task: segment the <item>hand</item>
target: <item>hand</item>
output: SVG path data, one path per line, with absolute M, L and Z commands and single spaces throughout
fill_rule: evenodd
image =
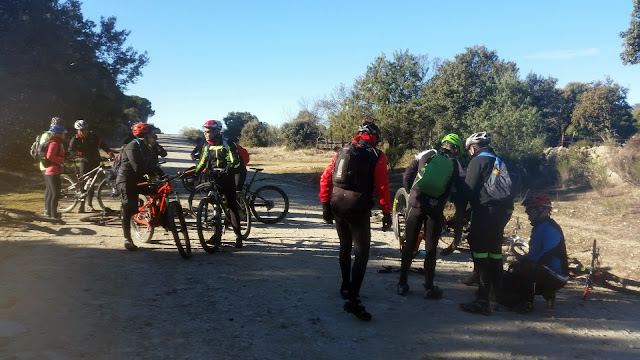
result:
M 330 202 L 323 202 L 322 205 L 322 217 L 325 223 L 330 224 L 334 223 L 333 222 L 334 218 L 331 208 Z
M 193 161 L 197 160 L 197 158 L 195 154 L 192 154 L 190 155 L 192 160 Z
M 391 228 L 392 223 L 391 214 L 389 213 L 383 213 L 382 224 L 382 231 L 386 231 L 385 232 Z

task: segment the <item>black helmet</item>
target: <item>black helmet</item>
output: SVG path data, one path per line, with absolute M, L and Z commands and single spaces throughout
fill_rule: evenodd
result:
M 367 133 L 370 135 L 374 135 L 378 137 L 380 136 L 380 131 L 377 125 L 376 126 L 373 122 L 366 119 L 363 119 L 361 123 L 358 128 L 357 133 Z

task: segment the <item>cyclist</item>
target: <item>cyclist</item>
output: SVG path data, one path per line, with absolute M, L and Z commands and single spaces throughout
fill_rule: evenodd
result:
M 61 188 L 61 182 L 60 177 L 65 159 L 65 152 L 63 146 L 66 136 L 67 130 L 63 127 L 59 125 L 55 125 L 50 128 L 47 148 L 46 151 L 46 167 L 43 172 L 46 185 L 45 196 L 45 213 L 49 219 L 55 219 L 61 222 L 61 215 L 57 212 L 58 204 Z
M 324 171 L 320 180 L 320 191 L 319 196 L 322 203 L 322 218 L 327 223 L 336 222 L 336 228 L 340 242 L 339 260 L 342 276 L 340 293 L 343 298 L 348 300 L 344 305 L 344 310 L 353 314 L 360 319 L 366 321 L 371 320 L 371 315 L 362 304 L 359 294 L 366 270 L 371 243 L 370 222 L 370 212 L 373 206 L 372 192 L 375 188 L 383 214 L 382 231 L 388 230 L 391 225 L 391 207 L 386 155 L 376 147 L 380 138 L 379 128 L 371 121 L 364 119 L 358 127 L 357 133 L 351 143 L 341 149 L 333 158 L 331 163 Z M 354 262 L 351 268 L 351 251 L 354 247 Z
M 468 166 L 465 181 L 468 187 L 467 192 L 467 198 L 471 204 L 472 212 L 470 232 L 468 237 L 473 256 L 474 270 L 478 274 L 479 286 L 476 299 L 469 303 L 461 304 L 462 311 L 487 315 L 491 313 L 490 293 L 492 297 L 497 296 L 496 292 L 500 289 L 499 285 L 503 269 L 502 258 L 502 243 L 504 228 L 510 219 L 513 208 L 513 200 L 499 201 L 492 198 L 483 187 L 491 174 L 495 160 L 492 156 L 477 156 L 483 153 L 495 154 L 490 146 L 491 140 L 491 135 L 485 131 L 471 134 L 467 139 L 465 147 L 472 158 Z
M 136 138 L 126 145 L 121 154 L 121 164 L 118 169 L 116 184 L 120 194 L 122 207 L 121 212 L 122 222 L 122 226 L 124 237 L 124 247 L 128 250 L 132 251 L 137 250 L 137 246 L 132 242 L 130 220 L 132 216 L 138 210 L 138 196 L 140 192 L 137 184 L 145 181 L 151 177 L 163 174 L 159 167 L 155 149 L 156 138 L 154 125 L 145 123 L 138 123 L 132 128 L 132 133 Z
M 409 209 L 406 221 L 406 242 L 403 249 L 399 282 L 397 286 L 397 293 L 403 296 L 407 294 L 410 288 L 408 281 L 408 274 L 417 244 L 419 233 L 424 225 L 426 229 L 425 240 L 425 257 L 424 261 L 425 277 L 424 287 L 426 291 L 424 299 L 440 299 L 443 291 L 437 286 L 433 286 L 436 263 L 436 250 L 442 227 L 443 210 L 449 196 L 450 189 L 454 183 L 458 189 L 464 189 L 464 180 L 460 175 L 460 167 L 456 159 L 462 151 L 462 141 L 458 135 L 452 133 L 443 137 L 441 141 L 441 147 L 439 151 L 432 149 L 421 152 L 414 158 L 403 174 L 403 186 L 409 193 Z M 433 185 L 431 194 L 423 191 L 418 183 L 422 181 L 422 177 L 431 177 Z M 426 166 L 424 175 L 421 170 Z
M 543 193 L 537 193 L 526 197 L 522 203 L 531 225 L 533 226 L 529 243 L 529 252 L 517 261 L 509 266 L 509 271 L 505 273 L 502 282 L 503 291 L 500 297 L 500 303 L 514 308 L 518 313 L 526 313 L 532 311 L 534 295 L 542 295 L 547 303 L 547 309 L 552 309 L 555 303 L 556 291 L 565 286 L 569 276 L 565 239 L 561 228 L 550 216 L 552 208 L 552 204 L 548 195 Z
M 78 157 L 78 174 L 80 177 L 100 165 L 100 155 L 99 150 L 101 149 L 112 158 L 113 154 L 111 150 L 102 140 L 102 139 L 89 129 L 88 123 L 84 120 L 78 120 L 73 124 L 78 133 L 70 140 L 69 149 L 69 154 Z M 88 192 L 86 200 L 89 211 L 95 211 L 92 205 L 94 190 L 92 187 Z M 82 199 L 78 212 L 83 214 L 86 209 L 84 200 Z
M 240 249 L 243 245 L 241 234 L 238 205 L 236 201 L 236 193 L 235 174 L 241 162 L 237 147 L 235 143 L 222 138 L 222 122 L 217 120 L 208 120 L 203 125 L 204 131 L 204 135 L 206 142 L 203 147 L 202 155 L 199 164 L 196 166 L 195 173 L 199 173 L 207 169 L 225 169 L 224 173 L 217 173 L 216 181 L 221 187 L 230 211 L 230 218 L 234 232 L 236 235 L 235 247 Z
M 38 142 L 39 147 L 48 141 L 49 141 L 51 135 L 50 130 L 51 127 L 58 126 L 63 126 L 63 120 L 59 117 L 52 117 L 50 124 L 50 128 L 39 137 Z M 50 197 L 49 193 L 49 188 L 46 186 L 44 195 L 45 199 L 45 207 L 44 217 L 52 217 L 48 210 L 48 206 L 46 202 L 46 199 Z M 41 172 L 44 172 L 47 168 L 41 161 L 39 164 L 39 168 Z M 62 144 L 64 145 L 64 141 Z

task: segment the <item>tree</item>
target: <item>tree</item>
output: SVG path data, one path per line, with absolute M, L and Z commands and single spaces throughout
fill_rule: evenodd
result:
M 243 127 L 248 123 L 252 121 L 259 121 L 257 117 L 248 112 L 230 112 L 227 116 L 223 118 L 226 128 L 224 135 L 233 141 L 238 141 L 241 135 Z
M 314 114 L 302 109 L 299 113 L 297 117 L 290 122 L 283 124 L 282 129 L 282 134 L 286 146 L 292 149 L 296 149 L 315 146 L 318 138 L 321 134 L 321 131 L 318 125 L 318 119 Z
M 252 146 L 265 147 L 270 145 L 270 141 L 271 137 L 269 132 L 269 128 L 267 123 L 261 122 L 255 120 L 248 123 L 242 128 L 241 137 L 241 141 L 243 145 L 248 146 Z
M 596 81 L 591 83 L 589 88 L 578 97 L 578 102 L 572 114 L 572 123 L 580 128 L 586 136 L 597 136 L 602 138 L 611 137 L 629 137 L 638 131 L 633 124 L 633 117 L 631 113 L 631 108 L 626 100 L 627 89 L 613 82 L 610 78 L 606 78 L 604 82 L 600 81 Z
M 136 123 L 142 122 L 146 123 L 149 117 L 153 116 L 155 113 L 151 106 L 151 103 L 148 99 L 133 95 L 129 96 L 126 96 L 124 113 L 126 117 L 124 124 L 129 127 Z
M 624 65 L 637 64 L 640 62 L 640 0 L 633 0 L 633 8 L 629 28 L 625 31 L 621 32 L 620 35 L 624 40 L 623 45 L 623 50 L 620 56 Z

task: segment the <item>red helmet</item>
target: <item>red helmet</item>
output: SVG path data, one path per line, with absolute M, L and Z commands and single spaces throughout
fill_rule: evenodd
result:
M 132 126 L 132 134 L 137 137 L 142 136 L 154 130 L 155 128 L 153 125 L 145 123 L 138 123 Z
M 552 206 L 551 201 L 548 195 L 543 193 L 537 193 L 526 197 L 522 203 L 525 208 L 534 207 L 542 207 L 551 208 Z
M 222 122 L 218 120 L 208 120 L 203 124 L 203 128 L 208 129 L 217 129 L 221 130 L 222 128 Z

